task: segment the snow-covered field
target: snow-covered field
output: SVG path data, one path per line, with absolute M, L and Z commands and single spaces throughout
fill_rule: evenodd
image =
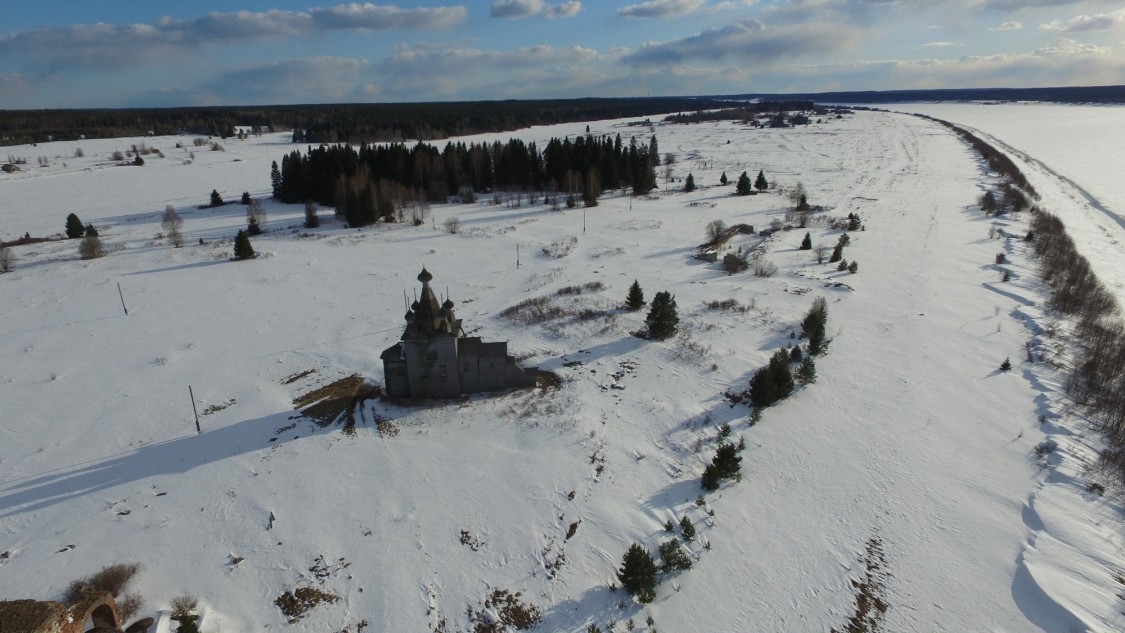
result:
M 321 229 L 300 229 L 303 208 L 266 201 L 268 234 L 253 239 L 258 260 L 230 262 L 232 234 L 246 223 L 241 204 L 201 210 L 213 188 L 234 201 L 243 191 L 268 199 L 270 162 L 293 148 L 282 136 L 224 143 L 223 153 L 191 147 L 191 138 L 142 139 L 165 153 L 141 167 L 114 166 L 106 156 L 142 138 L 5 148 L 30 160 L 23 173 L 0 175 L 0 237 L 59 233 L 69 211 L 98 226 L 110 255 L 81 262 L 73 240 L 14 247 L 16 269 L 0 277 L 0 548 L 0 598 L 56 598 L 71 580 L 114 562 L 143 562 L 135 587 L 157 611 L 179 593 L 197 594 L 206 608 L 203 631 L 339 631 L 368 621 L 367 631 L 471 630 L 465 609 L 479 609 L 492 588 L 514 591 L 543 611 L 543 631 L 625 630 L 696 631 L 825 631 L 846 626 L 869 543 L 879 543 L 886 631 L 1114 631 L 1124 629 L 1120 505 L 1085 492 L 1093 439 L 1063 400 L 1050 365 L 1024 361 L 1029 338 L 1051 349 L 1043 290 L 1019 238 L 993 239 L 974 201 L 992 182 L 969 150 L 941 126 L 905 114 L 864 112 L 800 129 L 757 130 L 730 123 L 654 127 L 662 153 L 676 153 L 675 176 L 693 174 L 701 189 L 636 199 L 612 193 L 596 209 L 554 212 L 544 205 L 441 205 L 427 224 L 345 229 L 325 210 Z M 294 397 L 354 372 L 381 383 L 379 353 L 401 335 L 403 292 L 413 293 L 423 264 L 454 301 L 467 329 L 489 340 L 506 340 L 525 363 L 559 374 L 562 388 L 411 407 L 372 402 L 354 437 L 295 416 Z M 711 220 L 766 226 L 789 205 L 781 190 L 801 182 L 827 215 L 861 214 L 867 230 L 852 233 L 844 257 L 860 265 L 854 276 L 797 249 L 805 230 L 780 231 L 760 246 L 780 272 L 764 279 L 690 258 Z M 830 348 L 817 362 L 818 380 L 748 425 L 748 408 L 724 400 L 790 338 L 816 296 L 828 299 Z M 664 289 L 677 297 L 681 335 L 662 343 L 635 338 L 645 312 L 521 327 L 498 314 L 525 298 L 548 296 L 565 307 L 615 310 L 635 278 L 650 297 Z M 610 587 L 624 551 L 635 540 L 656 551 L 666 520 L 686 516 L 697 526 L 694 569 L 662 579 L 655 603 L 641 607 Z M 723 422 L 744 438 L 743 477 L 697 504 L 699 478 Z M 273 602 L 282 593 L 312 583 L 342 598 L 289 625 Z M 1058 179 L 1036 185 L 1081 243 L 1085 217 Z M 179 250 L 156 238 L 166 203 L 183 214 L 188 240 Z M 738 173 L 762 169 L 778 188 L 749 198 L 731 196 Z M 592 124 L 591 132 L 649 139 L 649 128 L 610 121 Z M 583 132 L 584 123 L 518 132 L 529 141 Z M 558 288 L 594 282 L 605 289 L 559 297 Z M 840 231 L 814 226 L 813 242 L 833 245 Z M 746 311 L 712 311 L 704 303 L 730 298 Z M 1009 257 L 1012 281 L 1001 284 L 995 254 Z M 204 432 L 196 435 L 187 385 L 193 388 Z M 391 420 L 398 434 L 377 432 L 372 412 Z M 1048 438 L 1060 446 L 1039 458 L 1033 449 Z M 440 230 L 450 216 L 461 220 L 459 235 Z M 1056 159 L 1010 142 L 1047 166 Z M 740 235 L 730 246 L 754 246 L 760 239 Z M 1104 260 L 1107 284 L 1121 263 Z M 327 562 L 321 579 L 310 570 L 320 556 Z
M 1119 157 L 1120 148 L 1125 147 L 1125 108 L 1113 106 L 1087 106 L 1032 103 L 999 104 L 947 103 L 943 104 L 898 104 L 887 107 L 896 111 L 915 112 L 962 125 L 1019 161 L 1030 182 L 1043 196 L 1042 206 L 1057 211 L 1084 254 L 1101 273 L 1100 279 L 1117 294 L 1120 303 L 1125 303 L 1125 269 L 1119 265 L 1125 246 L 1125 177 Z

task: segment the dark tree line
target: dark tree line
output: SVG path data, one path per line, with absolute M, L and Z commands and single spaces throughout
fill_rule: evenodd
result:
M 690 109 L 720 107 L 722 102 L 704 99 L 664 97 L 558 100 L 425 103 L 300 105 L 223 107 L 75 110 L 18 110 L 0 111 L 0 145 L 77 139 L 189 133 L 193 135 L 234 136 L 234 125 L 253 127 L 263 130 L 296 130 L 295 141 L 307 143 L 349 143 L 401 141 L 407 139 L 432 140 L 467 134 L 507 131 L 538 125 L 632 117 L 642 118 Z
M 791 111 L 813 111 L 819 114 L 828 114 L 827 110 L 819 107 L 812 101 L 801 100 L 799 101 L 763 101 L 743 104 L 733 108 L 729 107 L 718 109 L 699 110 L 674 114 L 665 117 L 665 121 L 673 123 L 698 123 L 708 121 L 736 120 L 746 122 L 755 121 L 761 114 L 784 115 Z
M 443 149 L 420 142 L 412 146 L 399 143 L 354 147 L 346 145 L 327 145 L 289 153 L 271 173 L 274 197 L 286 203 L 314 201 L 324 206 L 333 206 L 355 227 L 394 217 L 396 208 L 411 202 L 445 202 L 450 195 L 472 200 L 473 194 L 497 190 L 550 192 L 556 195 L 581 196 L 590 207 L 603 190 L 629 188 L 636 194 L 644 194 L 656 187 L 655 169 L 659 155 L 655 136 L 646 143 L 631 139 L 626 145 L 618 134 L 615 138 L 588 136 L 550 140 L 541 151 L 536 144 L 517 139 L 489 144 L 447 143 Z

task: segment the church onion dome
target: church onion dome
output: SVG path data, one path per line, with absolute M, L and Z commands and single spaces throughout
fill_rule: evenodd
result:
M 432 274 L 430 273 L 423 267 L 422 272 L 418 275 L 417 280 L 425 284 L 432 280 L 433 278 Z
M 442 304 L 442 308 L 447 312 L 453 309 L 454 305 L 454 304 L 451 300 L 447 298 L 445 302 Z
M 413 311 L 417 311 L 420 307 L 420 303 L 418 301 L 414 301 L 411 306 L 411 310 Z
M 405 320 L 410 323 L 414 322 L 415 318 L 413 311 L 407 311 L 404 317 Z

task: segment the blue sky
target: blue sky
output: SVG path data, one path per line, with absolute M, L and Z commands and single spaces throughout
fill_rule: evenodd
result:
M 1119 1 L 1087 0 L 538 0 L 403 0 L 395 4 L 357 3 L 310 5 L 308 0 L 190 1 L 53 0 L 5 3 L 0 20 L 0 109 L 464 100 L 969 87 L 1015 87 L 1125 84 L 1125 12 Z

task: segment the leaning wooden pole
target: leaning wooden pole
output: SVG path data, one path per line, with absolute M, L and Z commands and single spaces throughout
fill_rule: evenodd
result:
M 119 293 L 119 297 L 121 301 L 125 315 L 129 315 L 123 297 L 123 295 L 120 283 L 118 281 L 117 286 Z
M 193 411 L 195 418 L 195 422 L 197 429 L 197 435 L 201 433 L 201 428 L 198 414 L 196 405 L 193 393 L 192 388 L 189 384 L 189 394 L 191 397 Z

